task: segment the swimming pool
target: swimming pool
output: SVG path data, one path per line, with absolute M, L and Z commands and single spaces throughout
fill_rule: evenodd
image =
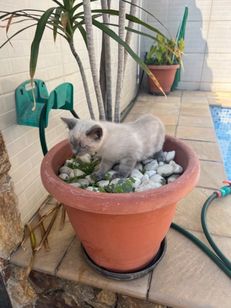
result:
M 225 169 L 228 179 L 231 180 L 231 108 L 226 108 L 215 106 L 210 106 L 210 108 L 216 133 L 216 134 L 224 162 Z

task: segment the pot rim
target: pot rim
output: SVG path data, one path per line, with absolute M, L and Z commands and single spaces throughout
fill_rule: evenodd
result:
M 180 140 L 172 136 L 166 135 L 166 140 L 177 144 L 188 158 L 188 164 L 182 175 L 172 183 L 163 186 L 159 188 L 152 189 L 141 192 L 121 193 L 105 193 L 88 191 L 83 189 L 74 187 L 60 179 L 55 173 L 54 158 L 59 156 L 60 151 L 64 150 L 64 148 L 69 148 L 68 140 L 64 140 L 54 146 L 45 156 L 42 161 L 41 168 L 41 176 L 42 182 L 47 191 L 60 202 L 70 207 L 81 210 L 91 212 L 102 214 L 120 215 L 129 214 L 145 213 L 177 202 L 190 192 L 196 184 L 199 178 L 200 168 L 199 160 L 196 154 L 190 147 Z M 68 158 L 67 156 L 63 158 L 63 163 Z M 150 198 L 149 202 L 146 201 Z
M 171 65 L 149 65 L 147 66 L 151 69 L 160 70 L 174 70 L 179 68 L 181 66 L 178 64 L 173 64 Z

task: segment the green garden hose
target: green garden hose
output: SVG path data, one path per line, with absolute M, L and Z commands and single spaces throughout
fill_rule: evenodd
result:
M 212 193 L 209 197 L 205 202 L 202 208 L 201 215 L 201 220 L 202 228 L 207 239 L 212 248 L 213 248 L 214 252 L 210 249 L 201 241 L 191 233 L 174 223 L 171 224 L 171 228 L 177 231 L 186 237 L 190 240 L 202 250 L 230 279 L 231 277 L 231 263 L 218 247 L 213 240 L 209 232 L 207 227 L 206 216 L 208 208 L 215 199 L 218 198 L 224 197 L 230 194 L 231 194 L 231 182 L 229 181 L 224 181 L 229 184 L 228 185 L 221 188 L 217 191 Z

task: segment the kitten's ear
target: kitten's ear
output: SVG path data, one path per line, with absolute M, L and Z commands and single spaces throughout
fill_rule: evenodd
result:
M 102 127 L 99 126 L 99 125 L 95 125 L 93 126 L 86 132 L 86 136 L 87 136 L 95 140 L 100 140 L 103 134 L 103 130 Z
M 69 130 L 73 129 L 77 123 L 77 120 L 74 118 L 67 118 L 61 117 L 62 121 L 66 124 Z

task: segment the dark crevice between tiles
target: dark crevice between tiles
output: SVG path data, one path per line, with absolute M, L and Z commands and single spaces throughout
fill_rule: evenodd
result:
M 55 277 L 57 273 L 61 264 L 62 264 L 62 262 L 70 249 L 72 245 L 72 244 L 74 241 L 76 237 L 75 234 L 72 239 L 64 252 L 61 258 L 60 259 L 60 260 L 57 265 L 54 272 Z

